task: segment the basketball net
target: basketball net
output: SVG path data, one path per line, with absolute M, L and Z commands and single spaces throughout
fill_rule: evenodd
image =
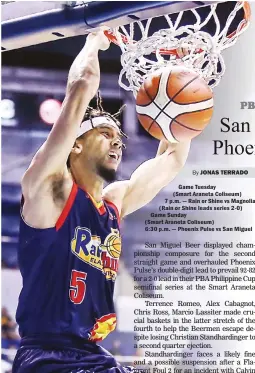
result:
M 182 20 L 187 11 L 181 11 L 178 15 L 166 14 L 164 16 L 166 27 L 155 32 L 151 35 L 151 29 L 150 28 L 153 18 L 143 21 L 136 21 L 127 26 L 120 26 L 110 31 L 106 32 L 107 37 L 113 42 L 120 46 L 122 53 L 121 59 L 122 69 L 119 78 L 119 85 L 126 90 L 133 91 L 135 98 L 141 85 L 147 76 L 166 66 L 184 64 L 187 68 L 191 68 L 195 71 L 213 88 L 218 84 L 225 71 L 225 64 L 221 53 L 225 49 L 235 44 L 238 38 L 247 28 L 249 24 L 250 14 L 249 2 L 242 2 L 238 1 L 228 16 L 223 26 L 220 21 L 218 8 L 220 4 L 216 4 L 206 7 L 207 11 L 207 15 L 202 18 L 199 13 L 199 9 L 190 9 L 189 21 L 188 25 L 183 24 Z M 205 31 L 205 26 L 210 22 L 213 26 L 213 31 L 209 33 Z M 185 56 L 180 59 L 178 50 L 185 50 Z M 238 24 L 232 32 L 234 20 L 239 23 Z M 237 21 L 237 15 L 241 18 L 240 22 Z

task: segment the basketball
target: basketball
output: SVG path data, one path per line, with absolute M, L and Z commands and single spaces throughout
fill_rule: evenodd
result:
M 120 257 L 121 249 L 121 241 L 120 237 L 114 236 L 112 236 L 109 240 L 107 244 L 107 250 L 110 255 L 114 258 L 118 258 Z
M 136 109 L 139 121 L 146 131 L 159 140 L 165 139 L 173 143 L 189 140 L 200 134 L 210 121 L 213 111 L 213 95 L 211 89 L 199 74 L 192 70 L 182 66 L 174 66 L 165 68 L 149 76 L 143 83 L 138 92 L 136 99 Z

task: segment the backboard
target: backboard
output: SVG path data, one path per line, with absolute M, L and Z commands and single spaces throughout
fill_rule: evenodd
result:
M 6 51 L 11 50 L 73 36 L 85 34 L 103 25 L 113 28 L 122 25 L 127 25 L 137 20 L 141 20 L 159 16 L 168 13 L 177 13 L 186 9 L 190 9 L 212 4 L 218 2 L 212 1 L 201 1 L 197 2 L 183 1 L 140 1 L 136 2 L 132 1 L 99 1 L 85 2 L 81 1 L 59 2 L 35 1 L 37 2 L 20 1 L 16 2 L 8 2 L 2 3 L 2 51 Z

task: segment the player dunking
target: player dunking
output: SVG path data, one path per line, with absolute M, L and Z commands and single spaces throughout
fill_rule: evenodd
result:
M 103 111 L 100 100 L 96 111 L 87 106 L 98 90 L 100 75 L 98 56 L 99 49 L 108 49 L 109 43 L 102 31 L 87 36 L 86 44 L 75 60 L 69 72 L 66 94 L 60 115 L 46 141 L 35 156 L 22 181 L 23 204 L 20 228 L 19 261 L 23 282 L 17 313 L 17 319 L 22 340 L 14 362 L 13 373 L 45 373 L 128 372 L 130 368 L 121 367 L 108 352 L 96 344 L 116 328 L 116 319 L 113 301 L 114 282 L 116 277 L 120 252 L 119 220 L 150 202 L 161 189 L 173 180 L 185 163 L 189 149 L 189 143 L 172 144 L 161 141 L 156 157 L 142 164 L 132 175 L 130 180 L 114 182 L 103 189 L 104 180 L 113 181 L 117 169 L 121 161 L 123 144 L 120 124 L 115 116 Z

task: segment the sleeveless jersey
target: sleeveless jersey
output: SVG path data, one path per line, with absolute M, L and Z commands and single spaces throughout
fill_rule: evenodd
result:
M 116 327 L 116 316 L 113 301 L 114 284 L 118 268 L 118 264 L 121 248 L 121 242 L 119 230 L 119 217 L 117 209 L 112 203 L 105 201 L 99 206 L 89 195 L 74 183 L 69 198 L 55 227 L 44 229 L 38 229 L 28 226 L 21 217 L 18 256 L 20 269 L 23 279 L 23 287 L 20 295 L 16 317 L 22 337 L 38 335 L 48 333 L 71 335 L 97 342 L 103 339 Z

